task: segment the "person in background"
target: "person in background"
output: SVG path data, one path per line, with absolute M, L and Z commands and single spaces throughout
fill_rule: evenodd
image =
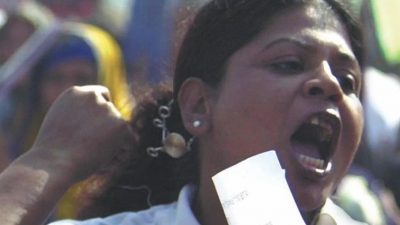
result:
M 0 46 L 2 50 L 0 53 L 0 65 L 3 65 L 25 42 L 35 31 L 50 24 L 54 18 L 52 13 L 45 7 L 35 2 L 29 1 L 21 1 L 13 6 L 6 7 L 0 9 L 4 14 L 4 23 L 0 25 Z
M 125 75 L 125 69 L 120 49 L 118 44 L 113 37 L 103 30 L 95 26 L 82 23 L 78 23 L 64 22 L 57 41 L 32 69 L 31 74 L 30 81 L 28 85 L 29 100 L 20 117 L 13 119 L 14 124 L 8 133 L 10 136 L 9 149 L 12 154 L 10 158 L 15 158 L 26 151 L 32 145 L 44 116 L 50 106 L 59 95 L 68 88 L 77 85 L 101 84 L 107 87 L 110 91 L 112 95 L 112 101 L 125 119 L 129 119 L 131 110 L 134 103 L 131 97 Z M 62 202 L 55 216 L 58 218 L 73 217 L 75 206 L 73 195 L 77 188 L 74 188 L 65 198 Z
M 79 21 L 84 22 L 88 22 L 95 14 L 98 8 L 99 0 L 71 0 L 65 1 L 43 0 L 37 0 L 42 4 L 47 7 L 58 17 L 62 19 Z
M 13 74 L 13 77 L 5 78 L 5 69 L 11 62 L 16 60 L 17 52 L 20 51 L 21 47 L 27 45 L 28 40 L 31 40 L 35 34 L 40 32 L 50 25 L 54 19 L 52 14 L 48 9 L 37 3 L 32 1 L 21 1 L 23 2 L 5 4 L 0 10 L 3 19 L 0 23 L 0 96 L 0 171 L 7 166 L 11 156 L 7 150 L 7 145 L 6 140 L 8 137 L 11 122 L 15 115 L 25 103 L 27 93 L 26 89 L 28 73 L 22 72 L 17 74 Z M 6 91 L 5 90 L 9 84 L 9 80 L 13 80 L 13 86 Z
M 35 67 L 31 70 L 31 78 L 29 86 L 30 98 L 28 109 L 25 112 L 25 114 L 20 121 L 21 125 L 17 127 L 15 138 L 11 145 L 16 156 L 22 153 L 31 146 L 44 115 L 47 111 L 49 107 L 61 92 L 74 85 L 102 84 L 109 88 L 114 97 L 113 100 L 126 119 L 129 119 L 132 103 L 126 81 L 124 64 L 118 44 L 107 32 L 95 26 L 81 23 L 67 23 L 63 24 L 63 28 L 58 40 L 54 45 L 39 61 Z
M 213 0 L 204 6 L 197 14 L 184 39 L 176 62 L 173 87 L 168 85 L 153 89 L 136 104 L 130 126 L 133 133 L 126 152 L 126 142 L 120 141 L 127 133 L 112 133 L 111 138 L 102 136 L 98 143 L 80 140 L 82 145 L 65 142 L 55 134 L 49 134 L 49 123 L 44 123 L 41 132 L 31 150 L 13 163 L 0 175 L 0 219 L 11 224 L 40 224 L 68 187 L 96 172 L 89 180 L 96 184 L 91 206 L 104 207 L 105 218 L 94 209 L 95 218 L 82 221 L 67 220 L 51 223 L 55 225 L 70 224 L 114 224 L 131 225 L 135 224 L 198 225 L 228 224 L 211 178 L 217 173 L 250 157 L 274 148 L 280 164 L 286 171 L 285 176 L 298 209 L 306 225 L 325 224 L 324 219 L 329 218 L 330 224 L 344 225 L 363 224 L 352 219 L 329 199 L 331 195 L 351 164 L 360 143 L 363 129 L 363 109 L 360 99 L 362 85 L 363 39 L 360 26 L 340 0 Z M 146 186 L 151 192 L 151 203 L 155 205 L 145 210 L 147 203 L 142 205 L 143 211 L 134 212 L 131 208 L 140 205 L 139 199 L 126 198 L 112 202 L 126 190 L 134 191 L 137 186 Z M 79 95 L 81 90 L 76 88 L 68 91 L 66 96 Z M 10 190 L 10 185 L 21 187 Z M 122 202 L 124 207 L 117 208 Z

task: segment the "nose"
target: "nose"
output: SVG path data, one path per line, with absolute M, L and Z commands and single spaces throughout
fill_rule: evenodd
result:
M 314 74 L 312 74 L 311 78 L 304 83 L 303 92 L 307 97 L 319 98 L 326 99 L 331 101 L 338 102 L 343 99 L 343 91 L 338 80 L 332 72 L 331 68 L 328 62 L 324 61 L 314 70 Z

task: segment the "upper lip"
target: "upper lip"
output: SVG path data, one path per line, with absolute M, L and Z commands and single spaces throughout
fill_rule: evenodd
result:
M 326 164 L 327 164 L 335 153 L 337 143 L 339 138 L 342 125 L 340 115 L 337 109 L 327 109 L 316 113 L 314 113 L 311 115 L 298 127 L 292 137 L 296 138 L 298 131 L 302 128 L 306 127 L 310 127 L 316 128 L 314 132 L 316 132 L 316 137 L 319 141 L 320 144 L 323 143 L 325 147 L 319 146 L 320 153 L 322 157 Z

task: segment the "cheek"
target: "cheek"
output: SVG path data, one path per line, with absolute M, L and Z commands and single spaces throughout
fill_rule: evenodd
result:
M 248 82 L 241 85 L 244 87 L 253 87 L 251 88 L 243 88 L 231 89 L 220 96 L 216 105 L 218 107 L 214 115 L 214 129 L 217 129 L 215 133 L 215 140 L 219 142 L 222 149 L 229 149 L 231 161 L 236 162 L 266 150 L 276 148 L 276 144 L 279 139 L 279 133 L 285 121 L 285 115 L 282 113 L 288 111 L 288 103 L 278 90 L 264 87 L 260 87 L 259 83 L 251 84 Z
M 64 92 L 64 88 L 57 86 L 59 85 L 45 83 L 41 88 L 40 94 L 40 98 L 41 102 L 44 107 L 49 107 L 62 92 L 63 90 Z
M 352 152 L 356 153 L 359 143 L 360 143 L 364 125 L 364 115 L 363 108 L 361 102 L 357 99 L 352 99 L 351 102 L 352 103 L 350 109 L 347 114 L 344 114 L 345 119 L 344 121 L 345 125 L 347 125 L 346 129 L 344 129 L 343 135 L 347 138 L 350 145 L 354 146 L 354 150 L 352 150 Z
M 358 149 L 361 139 L 363 128 L 364 123 L 363 110 L 362 106 L 359 100 L 357 99 L 350 101 L 352 106 L 347 112 L 342 114 L 343 118 L 343 132 L 341 138 L 341 142 L 340 149 L 337 155 L 337 162 L 341 171 L 339 172 L 340 176 L 344 175 L 351 163 Z

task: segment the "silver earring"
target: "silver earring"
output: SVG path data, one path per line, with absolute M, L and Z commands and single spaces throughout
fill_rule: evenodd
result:
M 201 124 L 200 120 L 197 120 L 193 121 L 193 127 L 195 127 L 196 128 L 201 126 Z
M 167 118 L 171 116 L 171 108 L 173 101 L 171 100 L 168 105 L 164 105 L 160 106 L 158 112 L 160 118 L 154 118 L 153 121 L 154 126 L 158 127 L 162 130 L 162 134 L 161 138 L 162 142 L 162 146 L 158 147 L 149 147 L 146 149 L 149 156 L 154 157 L 158 157 L 159 152 L 164 152 L 170 156 L 174 158 L 179 158 L 185 154 L 187 150 L 190 150 L 191 138 L 187 144 L 186 141 L 182 135 L 178 133 L 174 132 L 169 132 L 167 128 L 166 123 Z

